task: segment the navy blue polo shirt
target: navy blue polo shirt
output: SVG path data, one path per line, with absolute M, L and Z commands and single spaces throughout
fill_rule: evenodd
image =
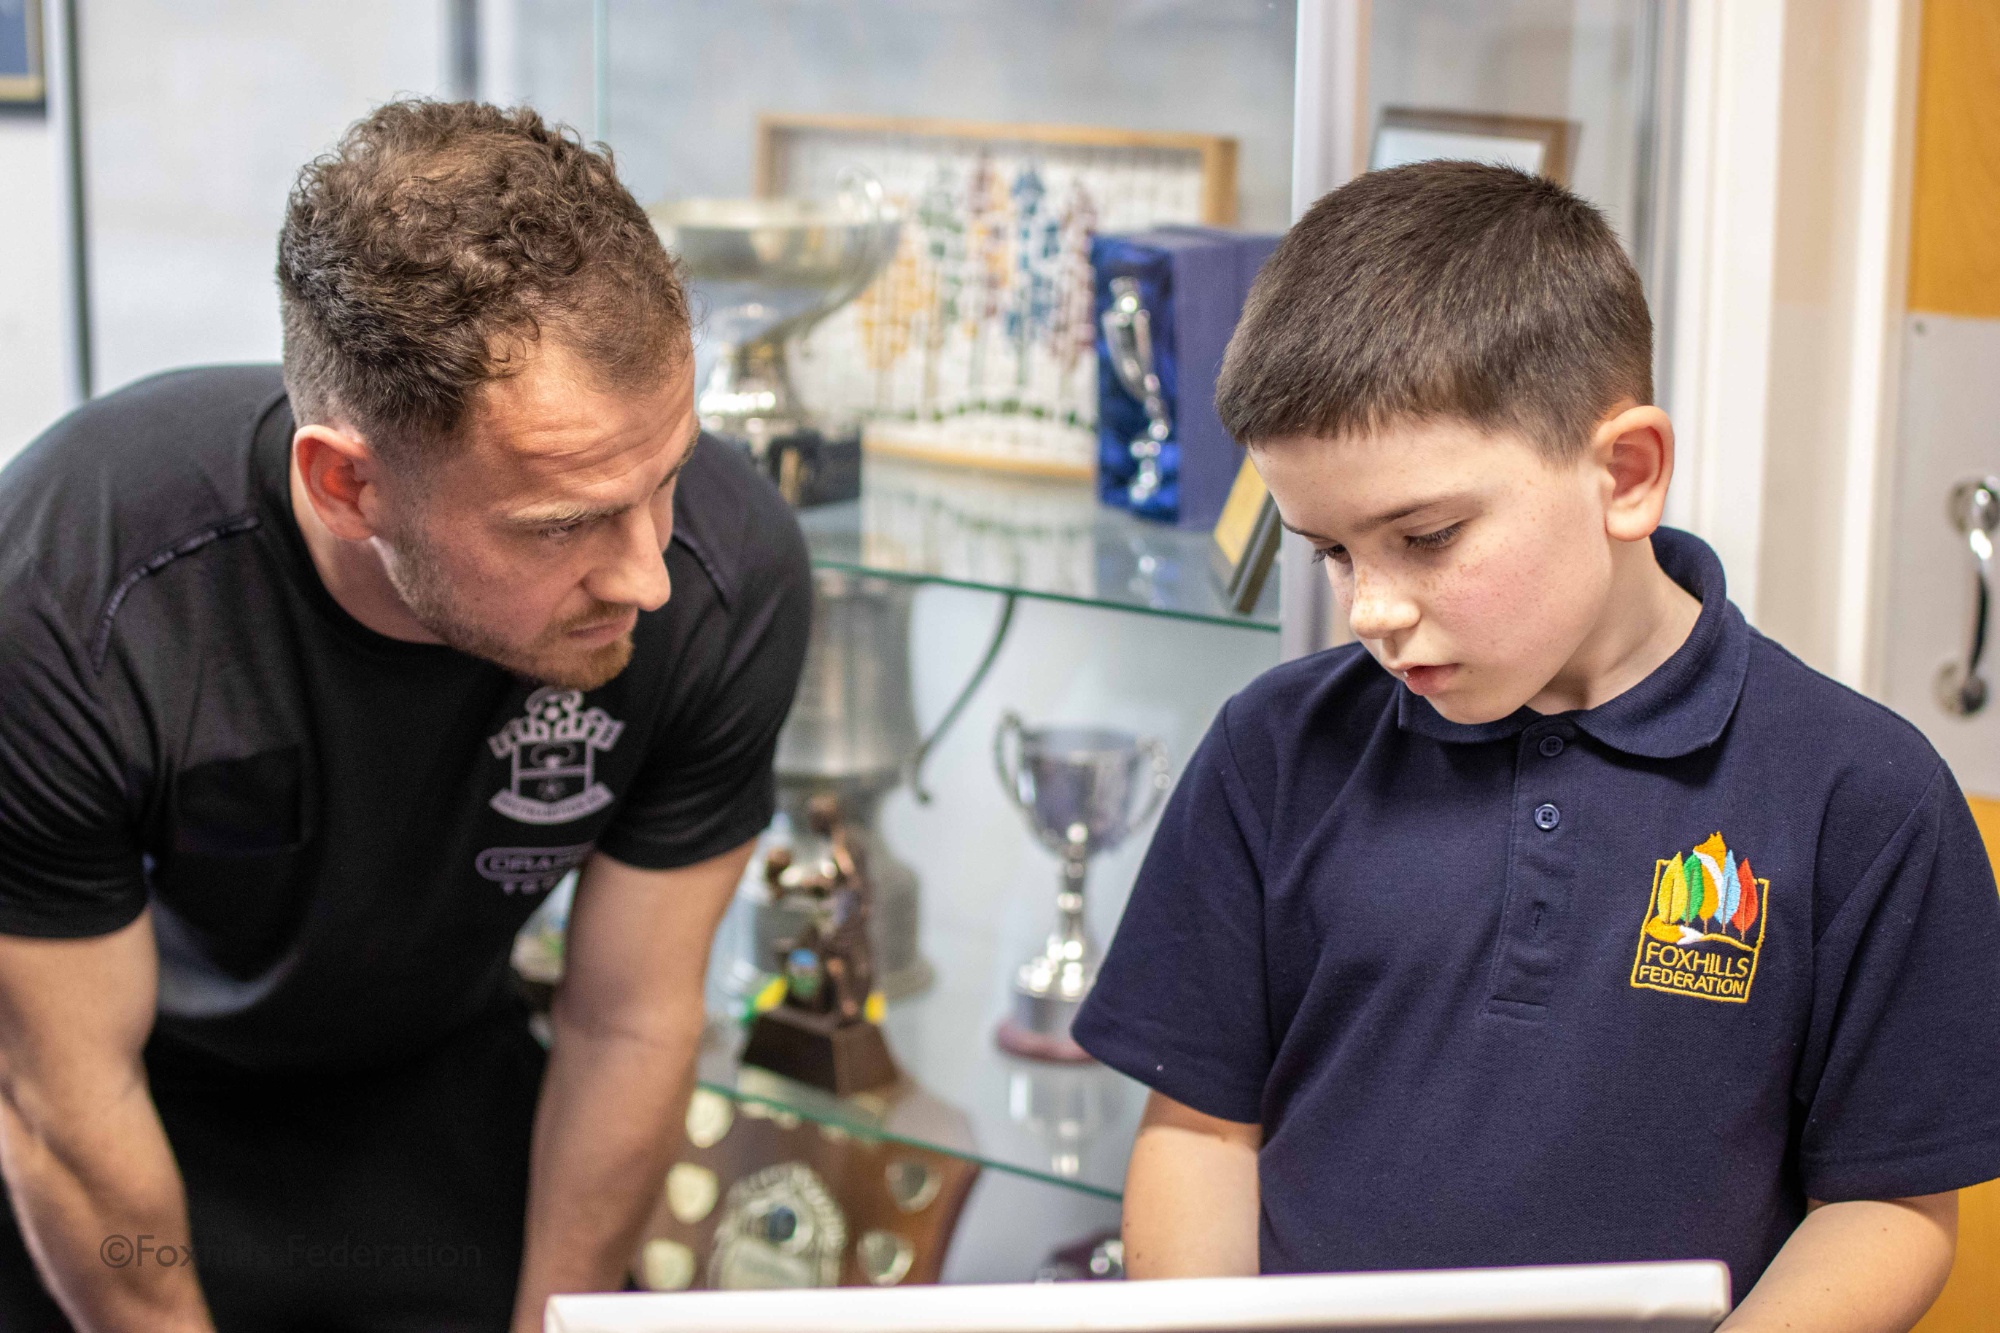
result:
M 1204 1114 L 1261 1125 L 1261 1266 L 1277 1273 L 1711 1257 L 1729 1264 L 1739 1295 L 1749 1289 L 1805 1214 L 1806 1203 L 1933 1194 L 2000 1176 L 2000 899 L 1976 828 L 1949 771 L 1918 731 L 1886 709 L 1812 671 L 1745 623 L 1706 544 L 1664 529 L 1652 540 L 1663 568 L 1703 603 L 1691 637 L 1635 688 L 1590 711 L 1450 723 L 1351 645 L 1272 669 L 1223 707 L 1169 803 L 1075 1037 L 1105 1062 Z

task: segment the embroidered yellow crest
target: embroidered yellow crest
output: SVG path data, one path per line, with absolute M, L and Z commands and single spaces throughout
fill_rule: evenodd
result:
M 1747 1003 L 1755 976 L 1768 915 L 1768 881 L 1754 877 L 1748 857 L 1738 858 L 1717 831 L 1686 855 L 1657 860 L 1646 915 L 1643 919 L 1630 984 L 1635 987 L 1729 1003 Z

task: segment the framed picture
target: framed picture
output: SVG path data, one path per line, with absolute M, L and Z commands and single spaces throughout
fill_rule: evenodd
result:
M 1231 610 L 1246 615 L 1255 608 L 1280 547 L 1282 526 L 1275 504 L 1249 458 L 1244 458 L 1212 535 L 1211 562 Z
M 1090 127 L 861 116 L 768 114 L 759 117 L 754 167 L 757 192 L 764 196 L 831 197 L 857 169 L 879 182 L 884 203 L 903 219 L 897 254 L 879 279 L 794 347 L 790 369 L 801 396 L 831 418 L 860 421 L 868 453 L 1082 480 L 1095 474 L 1097 389 L 1091 238 L 1176 224 L 1230 225 L 1236 216 L 1237 143 L 1227 136 Z
M 1565 185 L 1569 183 L 1580 125 L 1568 120 L 1393 107 L 1384 109 L 1375 132 L 1369 163 L 1370 170 L 1423 161 L 1443 159 L 1475 161 L 1507 166 Z
M 45 98 L 42 13 L 41 0 L 0 0 L 0 106 L 40 106 Z
M 803 155 L 832 146 L 841 157 L 867 167 L 869 158 L 900 148 L 934 158 L 956 154 L 1029 156 L 1055 162 L 1096 160 L 1104 165 L 1192 176 L 1198 197 L 1171 205 L 1179 212 L 1191 206 L 1197 215 L 1186 220 L 1210 226 L 1234 226 L 1237 212 L 1237 143 L 1233 137 L 1200 133 L 1147 131 L 1087 126 L 989 122 L 859 115 L 764 113 L 757 119 L 755 181 L 759 197 L 799 193 L 813 186 L 814 164 Z

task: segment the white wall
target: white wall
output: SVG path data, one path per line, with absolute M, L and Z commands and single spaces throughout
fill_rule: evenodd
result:
M 403 93 L 436 93 L 444 84 L 444 20 L 442 0 L 347 0 L 339 5 L 272 6 L 253 0 L 194 0 L 165 7 L 141 0 L 94 0 L 81 7 L 82 88 L 95 389 L 100 393 L 156 371 L 195 363 L 276 359 L 281 348 L 272 263 L 286 194 L 298 169 L 374 105 Z M 0 462 L 10 456 L 68 407 L 63 224 L 57 141 L 42 117 L 0 116 Z
M 48 121 L 35 115 L 0 116 L 0 465 L 5 462 L 61 412 L 66 404 L 62 304 L 63 279 L 59 165 Z
M 144 0 L 92 0 L 81 8 L 82 80 L 98 393 L 162 369 L 198 363 L 277 359 L 280 337 L 273 269 L 276 238 L 288 189 L 299 168 L 375 105 L 401 94 L 435 94 L 444 86 L 444 21 L 440 0 L 345 0 L 339 4 L 273 5 L 255 0 L 188 0 L 168 6 Z

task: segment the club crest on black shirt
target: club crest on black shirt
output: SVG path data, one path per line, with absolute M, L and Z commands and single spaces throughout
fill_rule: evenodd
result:
M 496 758 L 511 760 L 511 784 L 491 797 L 491 807 L 518 821 L 538 825 L 565 823 L 591 814 L 611 804 L 615 796 L 593 773 L 595 753 L 613 748 L 625 726 L 597 706 L 584 711 L 580 691 L 547 687 L 535 691 L 526 701 L 523 716 L 515 718 L 487 741 Z

